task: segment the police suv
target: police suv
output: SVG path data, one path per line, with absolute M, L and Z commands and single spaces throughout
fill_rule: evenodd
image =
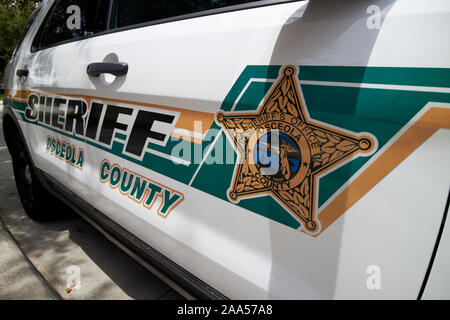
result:
M 29 217 L 41 221 L 51 219 L 56 198 L 63 201 L 127 252 L 160 276 L 187 297 L 223 299 L 344 299 L 348 298 L 383 299 L 450 298 L 450 222 L 446 218 L 449 210 L 450 164 L 450 2 L 441 0 L 324 1 L 242 0 L 47 0 L 35 10 L 6 70 L 3 128 L 21 201 Z

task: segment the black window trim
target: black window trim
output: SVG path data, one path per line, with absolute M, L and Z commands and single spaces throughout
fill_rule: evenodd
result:
M 15 46 L 11 55 L 13 59 L 22 46 L 23 42 L 33 25 L 37 20 L 36 20 L 40 12 L 42 6 L 40 3 L 33 11 L 28 19 L 27 23 L 24 30 L 22 32 Z
M 248 3 L 207 10 L 161 19 L 113 29 L 110 28 L 112 15 L 113 4 L 114 0 L 110 0 L 109 5 L 106 30 L 92 35 L 87 35 L 76 38 L 64 40 L 56 43 L 33 50 L 33 46 L 30 46 L 30 52 L 35 53 L 39 51 L 73 42 L 80 41 L 96 37 L 145 27 L 167 23 L 195 18 L 212 15 L 237 11 L 280 4 L 295 2 L 301 2 L 306 0 L 266 0 L 256 1 Z M 54 7 L 58 0 L 55 0 L 43 20 L 37 32 L 33 38 L 33 42 L 35 37 L 39 35 L 41 28 L 44 28 L 50 15 L 53 11 Z M 42 30 L 41 37 L 45 30 Z

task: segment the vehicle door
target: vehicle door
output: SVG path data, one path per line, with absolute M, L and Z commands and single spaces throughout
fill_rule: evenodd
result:
M 15 75 L 15 87 L 11 94 L 19 103 L 16 109 L 21 122 L 30 152 L 37 167 L 80 196 L 88 194 L 90 189 L 86 184 L 87 178 L 84 130 L 90 99 L 85 99 L 84 95 L 91 84 L 89 80 L 82 77 L 76 68 L 80 67 L 80 53 L 82 43 L 75 40 L 91 36 L 106 29 L 106 21 L 110 1 L 99 0 L 97 1 L 49 1 L 44 4 L 36 22 L 28 33 L 20 52 L 16 69 L 25 71 L 27 75 L 21 76 Z

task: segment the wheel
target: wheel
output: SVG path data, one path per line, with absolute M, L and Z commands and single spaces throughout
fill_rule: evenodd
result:
M 52 201 L 52 197 L 45 189 L 40 182 L 36 175 L 34 167 L 27 153 L 23 142 L 18 133 L 14 136 L 14 146 L 12 153 L 13 170 L 17 189 L 21 202 L 25 211 L 30 218 L 36 221 L 47 221 L 53 218 Z

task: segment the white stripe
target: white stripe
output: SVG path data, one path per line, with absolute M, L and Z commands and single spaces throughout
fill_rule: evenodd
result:
M 197 132 L 190 131 L 185 129 L 175 128 L 172 132 L 180 135 L 192 137 L 194 138 L 203 140 L 206 135 L 206 133 L 204 134 Z
M 240 100 L 243 95 L 251 84 L 253 82 L 268 82 L 273 83 L 273 81 L 267 81 L 270 79 L 254 78 L 250 78 L 245 86 L 242 90 L 241 92 L 235 101 L 231 110 L 229 111 L 234 111 L 235 108 L 237 104 Z
M 11 100 L 17 100 L 25 102 L 28 102 L 28 99 L 23 98 L 19 98 L 11 96 L 5 96 L 6 99 Z
M 188 166 L 191 164 L 190 162 L 183 159 L 172 156 L 152 149 L 147 149 L 146 151 L 160 157 L 168 159 L 172 161 L 183 165 Z
M 209 148 L 205 154 L 201 162 L 195 172 L 190 181 L 188 185 L 191 186 L 204 162 L 211 152 L 214 146 L 218 139 L 221 135 L 223 131 L 221 128 L 214 140 L 211 144 Z
M 437 92 L 450 93 L 450 88 L 438 87 L 417 86 L 409 85 L 393 85 L 381 84 L 361 83 L 339 82 L 317 81 L 301 80 L 299 84 L 312 85 L 330 86 L 349 87 L 369 88 L 376 89 L 380 89 L 401 90 L 412 91 L 433 92 Z

